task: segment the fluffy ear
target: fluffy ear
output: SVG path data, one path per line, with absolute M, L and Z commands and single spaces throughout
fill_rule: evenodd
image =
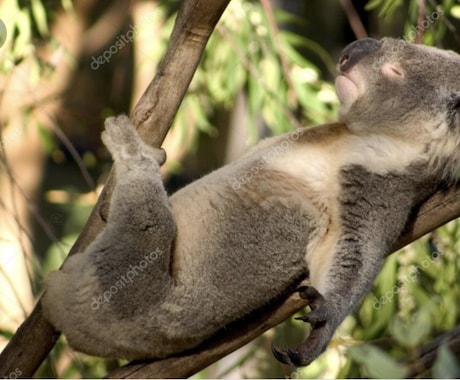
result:
M 448 105 L 448 112 L 449 124 L 450 128 L 452 128 L 456 130 L 456 132 L 460 132 L 460 91 L 458 92 L 452 93 L 449 98 Z

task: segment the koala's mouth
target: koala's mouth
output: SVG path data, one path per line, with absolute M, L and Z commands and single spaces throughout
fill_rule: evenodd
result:
M 337 95 L 341 104 L 346 104 L 352 102 L 357 98 L 359 94 L 359 90 L 358 86 L 353 79 L 349 76 L 345 74 L 341 74 L 337 76 L 335 82 L 335 86 Z

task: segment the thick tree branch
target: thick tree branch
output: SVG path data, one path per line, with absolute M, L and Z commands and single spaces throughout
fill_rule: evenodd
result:
M 133 111 L 132 120 L 147 143 L 159 147 L 165 137 L 200 60 L 209 37 L 230 0 L 188 0 L 182 2 L 168 48 L 166 55 L 155 77 L 141 98 Z M 31 314 L 20 327 L 0 356 L 0 377 L 8 378 L 11 373 L 21 373 L 21 377 L 32 377 L 34 373 L 52 348 L 59 335 L 43 317 L 39 301 Z M 111 174 L 105 187 L 82 232 L 68 255 L 83 251 L 94 239 L 105 225 L 105 217 L 113 184 L 113 177 Z
M 184 378 L 190 376 L 254 339 L 270 328 L 277 325 L 307 305 L 306 301 L 301 299 L 298 294 L 294 294 L 288 298 L 273 304 L 250 319 L 236 323 L 230 326 L 222 332 L 203 344 L 198 348 L 190 352 L 161 360 L 151 362 L 131 363 L 108 374 L 107 377 L 112 378 Z

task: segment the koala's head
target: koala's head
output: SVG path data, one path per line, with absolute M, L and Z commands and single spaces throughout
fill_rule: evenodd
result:
M 341 105 L 338 118 L 356 133 L 381 133 L 423 144 L 436 155 L 447 157 L 451 160 L 458 161 L 460 142 L 460 55 L 450 51 L 410 43 L 400 39 L 385 38 L 381 40 L 364 39 L 353 42 L 344 49 L 337 65 L 339 74 L 336 80 L 336 89 Z

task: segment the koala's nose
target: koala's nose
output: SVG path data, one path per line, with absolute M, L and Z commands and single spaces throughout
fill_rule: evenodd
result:
M 338 70 L 341 72 L 346 72 L 350 70 L 360 60 L 364 57 L 379 50 L 382 46 L 382 42 L 374 39 L 369 38 L 365 38 L 353 42 L 343 49 L 338 64 Z

